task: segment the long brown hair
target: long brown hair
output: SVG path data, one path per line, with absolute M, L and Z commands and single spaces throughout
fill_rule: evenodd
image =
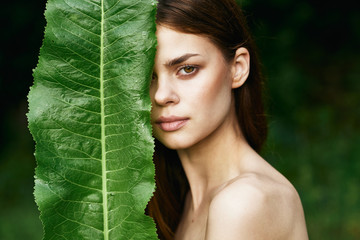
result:
M 249 144 L 254 150 L 259 152 L 266 139 L 267 133 L 267 124 L 263 106 L 262 95 L 263 81 L 260 69 L 258 58 L 253 40 L 248 30 L 245 19 L 241 10 L 234 0 L 159 0 L 156 21 L 158 25 L 165 26 L 180 32 L 200 35 L 209 38 L 222 52 L 225 59 L 230 60 L 235 56 L 236 50 L 240 47 L 245 47 L 250 52 L 250 73 L 246 82 L 239 88 L 234 90 L 236 112 L 238 121 L 243 134 Z M 154 161 L 156 170 L 156 190 L 153 197 L 149 203 L 146 212 L 153 217 L 157 225 L 158 233 L 160 239 L 173 239 L 174 233 L 179 223 L 184 203 L 185 196 L 189 189 L 189 185 L 179 159 L 177 155 L 176 151 L 168 149 L 156 140 L 155 145 Z

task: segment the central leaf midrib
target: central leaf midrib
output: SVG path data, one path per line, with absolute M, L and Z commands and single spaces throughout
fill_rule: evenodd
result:
M 100 90 L 101 112 L 101 138 L 102 170 L 102 188 L 103 210 L 103 222 L 104 240 L 109 240 L 108 231 L 108 211 L 107 200 L 108 202 L 107 195 L 107 171 L 106 160 L 105 127 L 105 107 L 104 98 L 105 100 L 104 93 L 104 1 L 101 1 L 101 23 L 100 46 Z

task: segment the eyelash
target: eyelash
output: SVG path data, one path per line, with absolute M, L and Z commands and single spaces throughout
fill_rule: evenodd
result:
M 198 71 L 198 67 L 194 65 L 184 65 L 180 67 L 179 66 L 177 73 L 177 75 L 186 76 L 188 76 L 194 74 Z M 184 69 L 186 68 L 190 68 L 194 69 L 192 71 L 188 73 L 184 72 L 185 71 Z M 181 73 L 182 72 L 184 73 Z

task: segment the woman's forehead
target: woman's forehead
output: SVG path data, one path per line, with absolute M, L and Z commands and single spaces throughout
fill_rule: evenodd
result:
M 159 26 L 156 33 L 158 42 L 157 51 L 157 57 L 163 58 L 170 59 L 176 58 L 185 54 L 192 54 L 200 56 L 206 57 L 210 55 L 215 51 L 219 51 L 215 45 L 207 38 L 199 35 L 180 32 L 166 27 Z

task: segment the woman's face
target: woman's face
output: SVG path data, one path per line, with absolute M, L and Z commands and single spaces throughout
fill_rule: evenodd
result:
M 198 35 L 181 33 L 162 26 L 158 26 L 157 33 L 158 44 L 155 62 L 153 79 L 150 88 L 150 93 L 152 104 L 152 110 L 151 114 L 154 136 L 167 147 L 173 149 L 186 149 L 202 141 L 210 136 L 227 120 L 231 107 L 232 81 L 232 77 L 231 65 L 226 62 L 220 50 L 206 38 Z

